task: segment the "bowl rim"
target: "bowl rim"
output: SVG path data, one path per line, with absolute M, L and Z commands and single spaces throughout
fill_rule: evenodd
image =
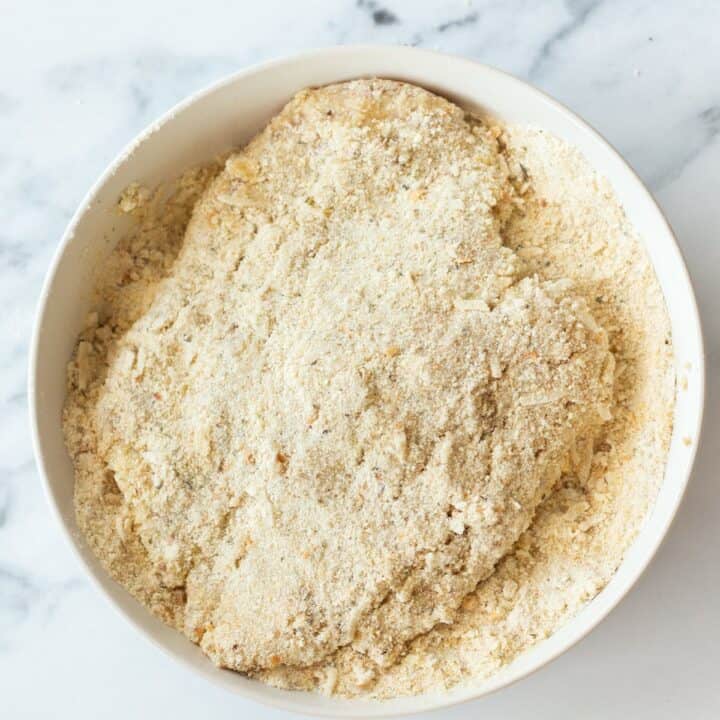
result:
M 681 506 L 701 443 L 706 393 L 706 353 L 701 321 L 694 289 L 684 256 L 669 221 L 653 196 L 635 170 L 605 137 L 565 105 L 528 82 L 500 69 L 461 55 L 401 45 L 373 44 L 353 44 L 321 47 L 292 53 L 246 66 L 188 95 L 143 129 L 123 147 L 88 190 L 68 223 L 47 270 L 36 306 L 29 351 L 27 388 L 29 417 L 33 450 L 45 496 L 52 513 L 72 551 L 92 583 L 114 610 L 168 657 L 216 685 L 266 706 L 321 717 L 394 717 L 449 707 L 488 695 L 516 683 L 548 665 L 594 630 L 633 588 L 657 554 Z M 294 63 L 320 59 L 331 60 L 359 54 L 370 57 L 389 53 L 412 55 L 434 61 L 450 60 L 473 70 L 480 68 L 506 82 L 515 83 L 524 93 L 532 95 L 562 115 L 619 161 L 640 191 L 644 201 L 656 212 L 667 234 L 668 246 L 674 253 L 673 261 L 687 288 L 692 317 L 687 319 L 697 340 L 698 348 L 696 377 L 698 402 L 692 432 L 695 439 L 690 450 L 684 476 L 672 479 L 677 491 L 674 506 L 650 542 L 645 545 L 641 561 L 607 605 L 589 618 L 587 622 L 555 649 L 529 667 L 487 688 L 468 688 L 467 692 L 451 697 L 447 692 L 428 699 L 421 707 L 409 709 L 389 707 L 392 700 L 341 700 L 336 706 L 310 709 L 291 696 L 299 694 L 289 691 L 280 698 L 238 687 L 230 688 L 213 674 L 201 672 L 186 658 L 147 631 L 117 603 L 102 584 L 99 576 L 86 560 L 55 499 L 50 479 L 51 471 L 46 460 L 38 419 L 41 409 L 36 385 L 39 344 L 52 285 L 61 259 L 74 236 L 77 225 L 107 182 L 143 142 L 186 108 L 203 100 L 210 95 L 245 78 Z

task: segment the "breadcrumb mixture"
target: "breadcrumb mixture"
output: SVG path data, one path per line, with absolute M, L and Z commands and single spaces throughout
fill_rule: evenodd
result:
M 196 642 L 213 661 L 278 686 L 383 698 L 441 689 L 490 674 L 557 628 L 606 585 L 642 522 L 662 479 L 672 420 L 674 381 L 669 324 L 661 292 L 645 253 L 606 181 L 596 175 L 576 150 L 538 129 L 496 126 L 416 86 L 374 78 L 300 92 L 247 147 L 216 164 L 187 172 L 169 190 L 130 186 L 119 200 L 119 210 L 137 218 L 137 229 L 119 244 L 99 274 L 96 302 L 68 369 L 65 435 L 76 469 L 75 501 L 79 527 L 112 576 L 155 613 Z

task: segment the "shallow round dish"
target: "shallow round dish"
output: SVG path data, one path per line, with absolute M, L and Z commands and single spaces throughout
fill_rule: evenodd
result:
M 29 375 L 29 404 L 36 457 L 50 502 L 68 539 L 96 584 L 130 622 L 169 654 L 207 678 L 235 692 L 261 702 L 304 713 L 338 717 L 377 717 L 429 710 L 485 695 L 525 676 L 557 657 L 594 628 L 631 588 L 654 555 L 675 514 L 688 481 L 700 433 L 704 391 L 704 364 L 700 323 L 690 281 L 672 232 L 648 191 L 622 158 L 590 127 L 564 107 L 532 87 L 508 75 L 469 60 L 406 47 L 347 47 L 319 50 L 246 69 L 188 98 L 140 134 L 98 179 L 74 215 L 56 253 L 42 290 L 32 342 Z M 73 468 L 64 444 L 61 417 L 65 394 L 66 366 L 90 306 L 92 273 L 130 226 L 115 210 L 119 193 L 132 181 L 153 186 L 227 149 L 246 143 L 299 89 L 363 76 L 383 76 L 412 82 L 450 98 L 468 109 L 483 110 L 504 121 L 537 125 L 578 147 L 597 171 L 608 178 L 643 241 L 661 285 L 672 324 L 676 366 L 688 379 L 688 387 L 677 395 L 674 430 L 664 480 L 654 506 L 612 580 L 601 593 L 563 627 L 490 678 L 454 688 L 447 692 L 385 701 L 343 700 L 271 688 L 233 672 L 217 668 L 188 640 L 159 621 L 110 578 L 86 546 L 76 526 L 73 505 Z

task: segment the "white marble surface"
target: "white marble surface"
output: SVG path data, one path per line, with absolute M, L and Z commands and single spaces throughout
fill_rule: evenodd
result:
M 0 0 L 0 542 L 0 718 L 59 717 L 90 718 L 163 717 L 289 717 L 232 696 L 179 668 L 132 630 L 89 584 L 51 518 L 34 466 L 28 430 L 25 387 L 28 340 L 40 283 L 67 221 L 86 190 L 120 147 L 155 117 L 190 92 L 242 66 L 307 47 L 356 42 L 404 42 L 468 55 L 531 80 L 585 117 L 625 154 L 656 194 L 674 226 L 693 275 L 704 320 L 708 355 L 709 391 L 705 438 L 686 500 L 659 557 L 626 601 L 588 638 L 549 667 L 502 693 L 443 713 L 448 718 L 647 718 L 715 718 L 720 716 L 720 560 L 720 489 L 717 480 L 720 463 L 720 281 L 720 200 L 720 46 L 716 38 L 720 17 L 718 2 L 601 1 L 443 0 L 315 0 L 303 2 L 198 0 L 98 2 L 87 0 Z

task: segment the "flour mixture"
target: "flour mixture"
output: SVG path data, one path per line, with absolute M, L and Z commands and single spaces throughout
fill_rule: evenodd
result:
M 381 697 L 423 692 L 489 674 L 549 633 L 603 587 L 621 560 L 658 489 L 669 439 L 674 388 L 668 318 L 653 271 L 611 190 L 572 148 L 537 129 L 497 127 L 416 86 L 376 78 L 300 92 L 247 147 L 220 163 L 186 173 L 168 192 L 132 186 L 122 195 L 119 209 L 136 217 L 137 229 L 115 249 L 97 284 L 97 302 L 69 368 L 64 430 L 76 470 L 76 507 L 80 528 L 110 573 L 153 612 L 197 643 L 214 662 L 279 686 Z

